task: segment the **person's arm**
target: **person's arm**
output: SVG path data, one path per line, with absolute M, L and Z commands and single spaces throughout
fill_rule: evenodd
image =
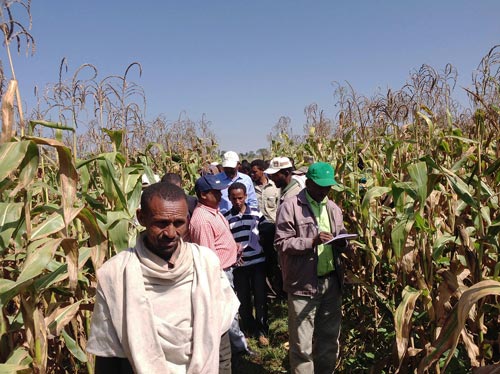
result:
M 250 182 L 246 184 L 247 192 L 247 197 L 246 202 L 249 206 L 257 209 L 259 208 L 258 203 L 257 197 L 254 186 L 252 181 L 250 179 Z
M 300 228 L 300 233 L 295 223 L 294 200 L 290 199 L 282 203 L 278 209 L 276 223 L 276 231 L 274 244 L 278 252 L 282 252 L 291 255 L 302 255 L 309 254 L 314 251 L 314 240 L 317 235 L 317 228 L 313 222 L 306 223 L 304 222 L 299 223 L 305 227 Z
M 127 358 L 113 357 L 106 357 L 96 356 L 95 363 L 95 374 L 133 374 L 134 372 Z

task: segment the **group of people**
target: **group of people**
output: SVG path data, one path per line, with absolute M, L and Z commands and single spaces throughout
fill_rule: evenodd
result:
M 251 161 L 247 174 L 240 171 L 241 163 L 237 153 L 230 151 L 223 155 L 221 173 L 205 173 L 195 183 L 196 197 L 185 195 L 179 174 L 168 173 L 158 182 L 144 188 L 136 219 L 144 228 L 135 246 L 112 257 L 97 271 L 98 285 L 87 351 L 96 356 L 95 373 L 231 373 L 232 356 L 253 353 L 248 346 L 245 336 L 254 336 L 262 347 L 268 345 L 267 285 L 271 284 L 274 291 L 287 297 L 290 369 L 292 373 L 334 373 L 338 350 L 341 316 L 341 297 L 343 282 L 342 253 L 349 247 L 346 240 L 331 241 L 337 235 L 345 232 L 341 209 L 326 196 L 336 182 L 332 165 L 322 162 L 312 163 L 307 170 L 296 170 L 290 157 L 275 157 L 268 164 L 262 160 Z

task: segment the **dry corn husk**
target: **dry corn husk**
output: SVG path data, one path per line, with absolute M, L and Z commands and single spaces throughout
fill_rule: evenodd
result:
M 10 140 L 14 134 L 14 100 L 15 94 L 17 90 L 17 80 L 13 79 L 9 83 L 7 90 L 2 99 L 2 104 L 1 108 L 2 116 L 2 131 L 0 137 L 0 144 Z

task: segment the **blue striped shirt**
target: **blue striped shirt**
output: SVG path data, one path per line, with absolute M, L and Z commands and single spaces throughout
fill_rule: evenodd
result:
M 247 266 L 263 262 L 265 261 L 265 255 L 262 247 L 259 242 L 259 224 L 266 221 L 266 220 L 262 213 L 257 209 L 247 205 L 244 213 L 243 214 L 239 212 L 234 215 L 232 210 L 228 210 L 223 214 L 228 221 L 231 232 L 236 242 L 241 244 L 243 251 L 242 255 L 243 263 L 241 266 Z

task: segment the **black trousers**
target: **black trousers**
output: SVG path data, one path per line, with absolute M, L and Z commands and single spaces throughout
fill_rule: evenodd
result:
M 268 329 L 267 289 L 266 280 L 266 264 L 263 262 L 256 264 L 247 266 L 237 267 L 233 269 L 234 283 L 234 288 L 240 302 L 239 312 L 240 318 L 240 324 L 243 330 L 255 336 L 267 335 Z M 255 317 L 253 312 L 255 308 Z

